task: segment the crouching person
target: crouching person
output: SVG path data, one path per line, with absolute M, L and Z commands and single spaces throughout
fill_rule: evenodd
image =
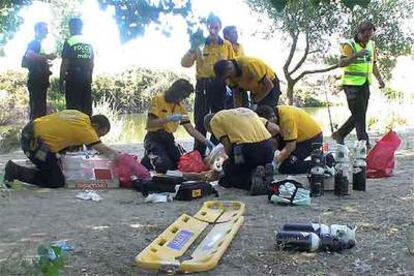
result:
M 105 145 L 100 141 L 99 137 L 103 136 L 109 132 L 110 128 L 110 123 L 107 117 L 103 115 L 95 115 L 91 117 L 77 110 L 67 110 L 37 118 L 25 126 L 22 131 L 21 144 L 22 149 L 31 162 L 38 168 L 34 169 L 20 166 L 10 160 L 6 165 L 4 180 L 5 184 L 10 187 L 10 183 L 16 179 L 31 184 L 41 187 L 54 188 L 63 187 L 65 183 L 65 179 L 62 171 L 59 157 L 59 153 L 63 152 L 70 147 L 85 145 L 89 146 L 113 160 L 117 158 L 118 154 L 116 151 Z
M 184 79 L 179 79 L 173 83 L 169 89 L 163 93 L 155 96 L 152 100 L 148 112 L 147 123 L 146 127 L 147 133 L 144 139 L 145 156 L 142 160 L 142 164 L 150 170 L 154 170 L 158 173 L 165 173 L 169 170 L 176 170 L 178 161 L 181 155 L 181 150 L 177 147 L 173 134 L 181 124 L 189 134 L 199 142 L 204 144 L 211 150 L 214 146 L 211 141 L 194 128 L 190 121 L 184 104 L 184 100 L 189 97 L 194 90 L 194 86 Z
M 311 161 L 305 161 L 305 159 L 311 155 L 313 143 L 323 143 L 323 137 L 321 128 L 317 122 L 307 113 L 303 110 L 299 108 L 291 106 L 276 106 L 274 110 L 268 106 L 260 106 L 256 111 L 258 115 L 279 126 L 280 129 L 281 139 L 277 139 L 277 136 L 272 138 L 278 140 L 277 142 L 280 153 L 274 158 L 278 165 L 278 171 L 283 174 L 295 174 L 308 173 L 312 165 Z
M 235 108 L 237 109 L 223 110 L 214 114 L 210 114 L 205 117 L 205 128 L 214 135 L 224 146 L 226 153 L 229 157 L 223 164 L 224 175 L 219 178 L 219 185 L 226 187 L 235 187 L 248 190 L 254 195 L 267 194 L 268 186 L 273 179 L 273 168 L 272 164 L 273 154 L 271 136 L 258 116 L 252 110 L 245 108 Z

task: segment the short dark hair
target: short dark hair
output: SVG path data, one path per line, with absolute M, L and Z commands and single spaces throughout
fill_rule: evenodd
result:
M 75 18 L 71 18 L 69 21 L 69 26 L 70 32 L 78 33 L 82 31 L 83 25 L 83 23 L 81 19 L 76 17 Z
M 235 25 L 229 25 L 231 26 L 226 26 L 223 30 L 223 35 L 226 36 L 227 36 L 227 34 L 231 32 L 232 29 L 237 29 Z
M 42 27 L 47 26 L 47 23 L 43 22 L 38 22 L 34 25 L 34 29 L 35 33 L 38 33 L 41 29 Z
M 171 93 L 175 95 L 178 93 L 180 93 L 185 92 L 190 93 L 194 91 L 194 87 L 188 80 L 184 79 L 179 79 L 173 82 L 173 83 L 168 90 Z
M 98 115 L 93 115 L 90 120 L 91 120 L 92 125 L 94 125 L 98 128 L 101 129 L 103 128 L 107 128 L 109 133 L 111 127 L 109 119 L 104 115 L 100 114 L 96 114 Z
M 364 32 L 368 30 L 371 30 L 376 31 L 376 27 L 375 26 L 372 22 L 368 21 L 363 21 L 363 23 L 362 21 L 358 27 L 358 33 L 360 33 Z
M 256 112 L 259 117 L 262 117 L 268 120 L 274 115 L 276 116 L 276 114 L 273 108 L 267 105 L 261 105 L 257 107 Z
M 216 15 L 212 13 L 210 13 L 210 14 L 207 18 L 207 25 L 209 25 L 215 23 L 220 23 L 218 24 L 222 25 L 221 19 Z
M 228 65 L 228 62 L 231 62 L 227 60 L 218 60 L 214 65 L 214 71 L 217 78 L 221 78 L 222 79 L 226 73 Z

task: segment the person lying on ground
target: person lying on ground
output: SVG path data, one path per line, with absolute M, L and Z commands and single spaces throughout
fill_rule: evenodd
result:
M 205 128 L 221 141 L 224 147 L 226 153 L 229 157 L 223 164 L 223 170 L 224 174 L 219 178 L 219 185 L 226 187 L 235 187 L 243 189 L 250 190 L 252 195 L 266 194 L 268 186 L 273 179 L 273 170 L 272 161 L 274 153 L 272 149 L 271 136 L 258 116 L 252 110 L 245 108 L 237 108 L 233 109 L 220 111 L 214 114 L 210 114 L 205 117 Z
M 158 173 L 165 173 L 169 170 L 176 170 L 178 161 L 183 151 L 176 145 L 173 133 L 177 130 L 178 126 L 182 125 L 188 133 L 197 141 L 204 144 L 211 150 L 215 145 L 198 131 L 193 126 L 190 121 L 185 107 L 184 100 L 189 97 L 194 90 L 193 85 L 188 81 L 184 79 L 177 79 L 168 90 L 153 97 L 149 108 L 146 127 L 147 133 L 144 139 L 144 143 L 145 155 L 141 162 L 148 170 L 154 170 Z
M 110 123 L 107 117 L 103 115 L 95 115 L 91 117 L 77 110 L 66 110 L 41 117 L 40 117 L 28 123 L 22 130 L 21 147 L 24 152 L 37 169 L 33 169 L 17 165 L 13 161 L 9 160 L 6 165 L 4 179 L 6 186 L 10 187 L 10 183 L 17 180 L 42 187 L 53 188 L 63 187 L 65 183 L 65 178 L 62 171 L 60 161 L 60 153 L 73 146 L 86 145 L 94 149 L 112 160 L 116 160 L 118 156 L 117 152 L 100 141 L 100 137 L 106 135 L 110 130 Z
M 279 126 L 280 130 L 280 135 L 273 136 L 274 143 L 280 151 L 275 158 L 275 160 L 278 165 L 278 172 L 285 174 L 296 174 L 307 173 L 310 169 L 312 165 L 310 161 L 304 161 L 311 153 L 313 143 L 322 143 L 323 139 L 322 130 L 318 123 L 307 113 L 303 110 L 297 107 L 280 105 L 282 106 L 276 106 L 275 109 L 268 106 L 259 106 L 256 111 L 259 116 L 266 119 L 266 120 Z
M 216 77 L 228 81 L 230 87 L 232 88 L 235 99 L 235 107 L 241 107 L 243 97 L 242 92 L 250 91 L 252 103 L 259 106 L 262 105 L 276 106 L 278 104 L 280 93 L 281 95 L 279 80 L 274 72 L 266 63 L 259 59 L 254 57 L 243 56 L 229 60 L 221 60 L 215 63 L 214 70 Z

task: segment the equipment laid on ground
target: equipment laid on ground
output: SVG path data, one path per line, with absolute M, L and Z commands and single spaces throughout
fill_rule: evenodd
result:
M 69 188 L 82 189 L 88 188 L 94 190 L 112 188 L 119 188 L 119 180 L 112 171 L 112 161 L 103 156 L 95 155 L 88 152 L 81 151 L 81 152 L 68 153 L 62 156 L 62 167 L 65 178 L 65 187 Z
M 351 194 L 352 188 L 350 184 L 351 177 L 351 167 L 349 153 L 349 149 L 344 145 L 337 144 L 335 154 L 335 163 L 336 161 L 335 170 L 335 183 L 334 194 L 338 196 L 342 196 Z
M 353 186 L 353 190 L 362 191 L 366 191 L 366 170 L 367 162 L 366 164 L 367 149 L 366 142 L 365 140 L 361 140 L 356 143 L 356 145 L 354 149 L 353 170 L 353 176 L 352 180 Z
M 335 225 L 328 226 L 323 224 L 309 223 L 290 223 L 284 225 L 281 231 L 276 232 L 276 249 L 289 249 L 301 251 L 309 251 L 311 252 L 320 250 L 323 251 L 342 251 L 342 250 L 351 248 L 356 244 L 355 237 L 356 227 L 352 229 L 345 225 Z
M 295 180 L 289 177 L 287 179 L 279 181 L 275 181 L 271 183 L 269 189 L 268 200 L 273 203 L 284 205 L 290 205 L 307 206 L 311 204 L 310 192 L 304 188 L 302 184 Z
M 146 269 L 157 270 L 171 273 L 176 272 L 190 273 L 210 270 L 217 266 L 218 262 L 243 223 L 244 219 L 243 215 L 245 208 L 244 203 L 237 201 L 206 201 L 201 208 L 194 216 L 183 214 L 140 253 L 136 257 L 135 259 L 139 267 Z M 191 255 L 191 259 L 186 260 L 182 260 L 183 256 L 194 242 L 206 229 L 210 224 L 212 228 Z
M 310 186 L 310 196 L 313 197 L 318 197 L 324 195 L 324 174 L 325 172 L 323 158 L 324 160 L 322 149 L 321 150 L 322 144 L 318 143 L 314 143 L 312 146 L 311 158 L 312 166 L 310 173 L 308 177 Z

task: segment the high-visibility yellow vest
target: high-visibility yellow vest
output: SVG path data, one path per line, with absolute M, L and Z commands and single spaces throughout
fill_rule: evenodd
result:
M 344 68 L 344 72 L 342 78 L 342 85 L 350 85 L 359 86 L 363 85 L 367 80 L 369 84 L 372 82 L 373 64 L 374 58 L 375 44 L 373 41 L 369 41 L 366 46 L 365 49 L 369 51 L 369 54 L 362 57 L 358 57 L 354 62 Z M 349 44 L 352 48 L 353 55 L 354 54 L 364 49 L 360 44 L 355 42 L 354 40 L 350 40 L 344 44 Z

